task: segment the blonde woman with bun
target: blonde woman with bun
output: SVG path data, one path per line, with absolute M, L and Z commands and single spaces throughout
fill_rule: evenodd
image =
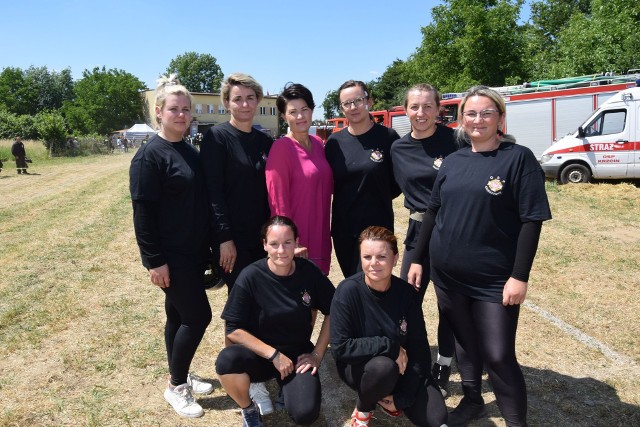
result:
M 196 150 L 183 138 L 191 123 L 191 95 L 174 76 L 159 78 L 156 92 L 155 113 L 161 130 L 138 150 L 132 160 L 130 170 L 130 189 L 133 207 L 134 228 L 143 266 L 148 269 L 151 283 L 165 293 L 165 339 L 170 377 L 164 396 L 178 414 L 185 417 L 201 417 L 204 409 L 193 398 L 192 393 L 211 393 L 212 386 L 189 373 L 190 364 L 212 316 L 210 307 L 203 283 L 203 276 L 208 253 L 209 219 L 204 175 Z

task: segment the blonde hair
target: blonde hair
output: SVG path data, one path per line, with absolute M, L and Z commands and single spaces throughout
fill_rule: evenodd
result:
M 230 98 L 230 91 L 233 86 L 243 86 L 254 90 L 257 98 L 258 102 L 262 101 L 264 95 L 262 86 L 250 75 L 243 73 L 233 73 L 224 80 L 221 87 L 221 99 L 225 102 L 229 102 Z
M 469 90 L 464 97 L 459 106 L 458 117 L 458 126 L 455 131 L 458 138 L 462 140 L 469 140 L 469 138 L 464 131 L 462 124 L 464 108 L 469 99 L 474 96 L 482 96 L 490 99 L 495 104 L 500 116 L 503 117 L 506 112 L 506 105 L 502 96 L 495 90 L 483 85 L 478 85 L 469 89 Z M 501 142 L 511 142 L 515 143 L 517 139 L 512 135 L 503 133 L 502 129 L 498 128 L 497 131 Z
M 167 76 L 162 76 L 156 81 L 157 85 L 155 96 L 155 106 L 161 110 L 163 109 L 168 95 L 179 95 L 188 96 L 190 104 L 192 104 L 193 100 L 192 96 L 185 86 L 182 85 L 174 73 Z M 156 116 L 156 121 L 160 126 L 160 119 Z

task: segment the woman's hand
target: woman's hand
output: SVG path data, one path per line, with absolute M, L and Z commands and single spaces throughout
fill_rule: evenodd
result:
M 507 281 L 504 287 L 503 292 L 503 300 L 502 302 L 504 306 L 511 305 L 517 305 L 522 304 L 525 300 L 528 286 L 528 282 L 524 282 L 516 279 L 511 276 Z
M 279 372 L 281 376 L 281 380 L 283 380 L 289 375 L 294 372 L 294 365 L 292 361 L 285 355 L 279 352 L 272 362 L 274 366 Z
M 404 374 L 407 366 L 408 359 L 406 351 L 403 347 L 400 347 L 398 358 L 397 357 L 396 362 L 399 368 L 399 372 L 402 376 Z
M 308 251 L 307 247 L 299 246 L 294 250 L 294 256 L 306 259 L 308 259 Z
M 235 245 L 233 240 L 229 240 L 220 244 L 220 257 L 219 264 L 223 269 L 225 273 L 232 273 L 237 257 L 237 253 Z
M 421 264 L 412 263 L 409 270 L 407 279 L 408 283 L 412 285 L 418 292 L 421 286 L 423 269 Z
M 170 285 L 170 281 L 169 268 L 167 263 L 159 267 L 150 269 L 149 270 L 151 283 L 161 288 L 168 288 Z
M 296 370 L 296 373 L 303 373 L 311 369 L 311 374 L 314 375 L 318 371 L 321 361 L 318 356 L 314 353 L 306 353 L 299 356 L 297 362 L 295 366 Z

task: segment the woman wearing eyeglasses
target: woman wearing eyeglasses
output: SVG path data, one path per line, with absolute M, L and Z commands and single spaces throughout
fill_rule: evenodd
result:
M 484 366 L 489 376 L 498 406 L 508 426 L 526 426 L 527 400 L 525 380 L 515 354 L 515 339 L 520 306 L 526 298 L 529 275 L 537 248 L 542 222 L 552 218 L 545 190 L 544 174 L 534 155 L 528 148 L 515 144 L 513 137 L 502 133 L 505 117 L 505 102 L 498 93 L 484 86 L 477 86 L 470 89 L 460 105 L 460 136 L 468 138 L 471 145 L 448 156 L 442 163 L 420 231 L 419 238 L 408 279 L 420 282 L 421 262 L 425 254 L 430 255 L 432 276 L 440 309 L 447 318 L 456 336 L 458 369 L 461 375 L 464 397 L 449 417 L 449 426 L 467 425 L 469 421 L 486 416 L 481 390 L 481 378 Z
M 334 189 L 331 229 L 336 257 L 344 276 L 348 277 L 360 270 L 358 235 L 369 226 L 381 226 L 393 231 L 394 219 L 392 200 L 400 194 L 400 190 L 394 178 L 390 152 L 391 143 L 400 137 L 395 130 L 373 122 L 369 114 L 373 102 L 365 82 L 350 80 L 340 85 L 339 96 L 341 108 L 349 122 L 348 129 L 330 135 L 325 147 L 326 157 L 333 171 Z

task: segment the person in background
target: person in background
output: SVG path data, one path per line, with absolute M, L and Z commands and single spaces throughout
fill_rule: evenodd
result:
M 28 167 L 26 159 L 26 151 L 23 143 L 20 136 L 18 135 L 13 143 L 11 148 L 11 152 L 15 159 L 17 172 L 19 174 L 28 174 L 27 169 Z
M 453 129 L 436 123 L 440 104 L 440 93 L 430 84 L 417 84 L 408 89 L 405 95 L 404 108 L 411 124 L 411 132 L 393 143 L 391 150 L 395 178 L 404 195 L 404 205 L 409 211 L 409 220 L 405 242 L 405 249 L 402 260 L 400 276 L 403 280 L 408 280 L 408 273 L 423 216 L 428 204 L 434 182 L 443 159 L 458 149 Z M 431 371 L 445 397 L 448 393 L 448 385 L 455 345 L 453 333 L 444 316 L 440 315 L 438 326 L 438 355 Z M 421 282 L 412 284 L 418 292 L 422 302 L 430 279 L 430 261 L 426 257 L 422 263 L 423 271 Z
M 211 214 L 212 238 L 211 245 L 214 255 L 218 255 L 223 277 L 230 293 L 242 269 L 266 255 L 260 237 L 261 227 L 270 217 L 265 174 L 265 165 L 273 141 L 269 136 L 253 127 L 253 122 L 259 102 L 263 99 L 263 88 L 253 77 L 242 73 L 234 73 L 227 77 L 221 86 L 221 99 L 231 117 L 228 122 L 209 128 L 203 138 L 200 148 L 200 156 L 205 172 Z M 264 383 L 251 384 L 251 396 L 257 403 L 263 416 L 274 410 Z
M 333 191 L 333 180 L 332 171 L 326 159 L 322 140 L 316 136 L 308 134 L 315 105 L 311 92 L 302 84 L 288 84 L 277 98 L 276 104 L 282 118 L 289 125 L 289 134 L 275 141 L 270 151 L 266 166 L 266 179 L 271 215 L 280 215 L 290 217 L 296 224 L 300 234 L 300 246 L 307 248 L 308 258 L 327 276 L 329 272 L 331 256 L 330 213 L 331 196 Z
M 186 417 L 201 417 L 204 413 L 202 408 L 193 398 L 192 393 L 210 393 L 213 389 L 212 385 L 189 373 L 191 362 L 212 317 L 211 309 L 203 285 L 203 277 L 209 242 L 209 212 L 204 174 L 196 150 L 184 141 L 184 134 L 190 124 L 192 99 L 190 94 L 173 75 L 159 79 L 156 92 L 155 113 L 160 125 L 160 131 L 132 157 L 130 171 L 130 191 L 132 200 L 134 229 L 143 265 L 148 269 L 151 282 L 165 293 L 165 311 L 167 317 L 164 334 L 170 374 L 164 397 L 179 415 Z
M 537 248 L 542 222 L 552 218 L 545 190 L 545 176 L 537 160 L 528 148 L 516 144 L 513 137 L 502 133 L 505 117 L 505 102 L 499 93 L 485 86 L 472 87 L 459 105 L 459 135 L 470 141 L 470 145 L 448 156 L 441 165 L 424 218 L 408 276 L 413 283 L 420 283 L 425 255 L 430 255 L 432 276 L 440 308 L 455 333 L 457 365 L 461 376 L 464 397 L 449 416 L 449 426 L 463 425 L 486 415 L 481 390 L 483 367 L 487 371 L 498 406 L 508 426 L 527 426 L 527 387 L 515 351 L 516 333 L 520 307 L 526 297 L 529 276 Z
M 226 336 L 232 344 L 221 351 L 216 361 L 216 369 L 220 382 L 228 394 L 242 408 L 243 426 L 258 427 L 263 425 L 257 406 L 249 395 L 250 381 L 264 381 L 275 378 L 280 386 L 284 407 L 297 425 L 310 425 L 319 415 L 321 400 L 321 388 L 318 370 L 329 343 L 329 310 L 335 287 L 310 261 L 295 256 L 298 239 L 297 227 L 291 219 L 281 216 L 274 216 L 264 225 L 262 232 L 264 249 L 267 253 L 267 258 L 256 261 L 241 272 L 231 292 L 221 316 L 226 322 Z M 311 322 L 313 309 L 321 311 L 325 316 L 315 345 L 310 342 L 313 329 Z
M 373 122 L 369 113 L 373 102 L 366 84 L 361 81 L 348 80 L 339 87 L 340 106 L 349 122 L 347 129 L 333 134 L 329 137 L 325 147 L 326 158 L 332 169 L 334 181 L 334 195 L 332 209 L 331 230 L 336 256 L 344 276 L 348 277 L 354 274 L 360 269 L 358 236 L 362 230 L 371 225 L 382 226 L 392 231 L 394 226 L 394 215 L 391 201 L 400 194 L 400 190 L 394 179 L 390 151 L 391 143 L 400 137 L 395 130 Z
M 337 288 L 331 307 L 331 318 L 330 341 L 339 376 L 350 387 L 358 392 L 357 404 L 352 416 L 352 427 L 369 426 L 376 405 L 380 406 L 382 411 L 395 418 L 404 412 L 414 425 L 439 427 L 447 423 L 447 413 L 442 394 L 429 372 L 431 358 L 420 298 L 413 288 L 403 280 L 392 275 L 392 271 L 398 260 L 398 245 L 394 234 L 383 227 L 372 226 L 365 229 L 359 236 L 362 271 L 344 280 Z

